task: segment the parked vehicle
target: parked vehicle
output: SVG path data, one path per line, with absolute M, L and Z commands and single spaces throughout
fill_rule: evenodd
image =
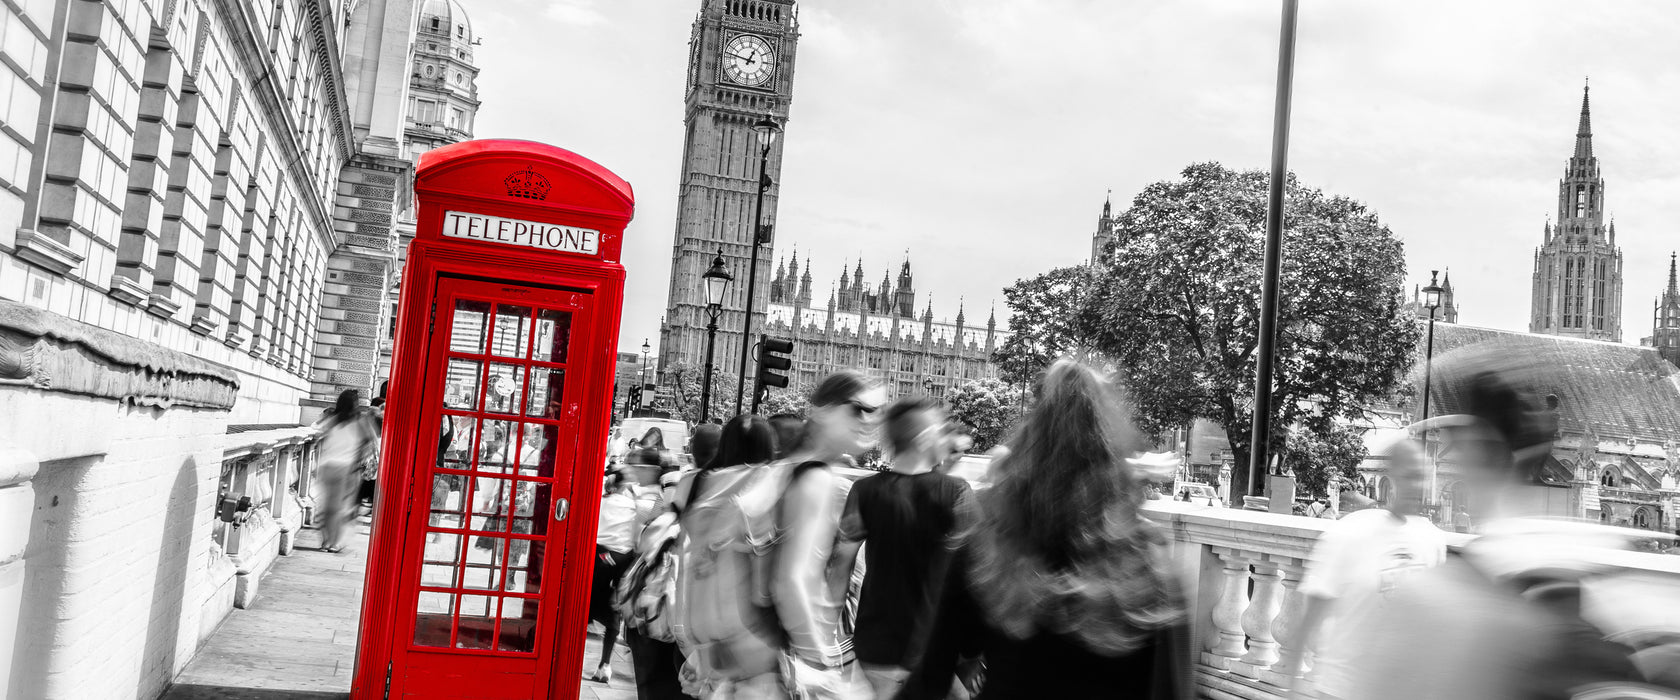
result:
M 1223 503 L 1218 494 L 1210 485 L 1196 482 L 1175 482 L 1172 488 L 1172 497 L 1176 500 L 1185 500 L 1187 495 L 1189 502 L 1196 504 L 1217 507 L 1223 507 Z
M 993 458 L 989 455 L 983 454 L 963 454 L 947 473 L 951 475 L 968 481 L 972 489 L 977 492 L 985 489 L 990 486 L 989 474 Z
M 609 433 L 607 464 L 612 464 L 618 461 L 625 453 L 631 440 L 640 440 L 649 429 L 658 429 L 662 435 L 665 447 L 675 454 L 685 454 L 690 432 L 690 427 L 687 422 L 674 419 L 638 417 L 625 419 Z

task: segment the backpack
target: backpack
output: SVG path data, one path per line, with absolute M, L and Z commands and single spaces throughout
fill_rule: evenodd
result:
M 806 469 L 824 464 L 812 462 L 797 465 L 743 466 L 709 470 L 693 479 L 682 519 L 682 533 L 677 546 L 677 568 L 682 574 L 677 584 L 672 625 L 674 637 L 706 677 L 738 680 L 778 671 L 784 642 L 781 625 L 776 615 L 772 590 L 775 546 L 781 533 L 779 505 L 787 485 Z
M 638 555 L 626 572 L 616 589 L 614 605 L 627 624 L 642 631 L 643 636 L 662 642 L 675 642 L 670 609 L 676 596 L 678 561 L 676 547 L 681 531 L 674 513 L 665 513 L 654 519 L 644 528 L 638 547 Z

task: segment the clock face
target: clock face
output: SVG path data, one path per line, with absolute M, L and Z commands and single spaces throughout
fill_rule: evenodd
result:
M 765 86 L 773 77 L 776 59 L 773 49 L 767 41 L 759 36 L 748 34 L 740 34 L 731 38 L 724 47 L 724 54 L 722 58 L 724 73 L 733 83 L 753 87 Z

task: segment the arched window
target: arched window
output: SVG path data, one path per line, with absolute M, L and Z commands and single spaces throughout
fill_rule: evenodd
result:
M 1614 488 L 1618 486 L 1619 478 L 1619 474 L 1614 470 L 1606 469 L 1601 476 L 1601 486 Z
M 1631 524 L 1636 528 L 1645 529 L 1654 529 L 1654 527 L 1649 509 L 1645 507 L 1641 507 L 1636 509 L 1633 515 Z
M 1575 214 L 1576 218 L 1585 216 L 1587 207 L 1587 189 L 1585 185 L 1577 185 L 1577 193 Z

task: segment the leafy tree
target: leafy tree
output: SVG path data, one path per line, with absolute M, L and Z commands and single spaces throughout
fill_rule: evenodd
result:
M 676 363 L 666 370 L 666 379 L 675 389 L 672 393 L 672 415 L 695 425 L 701 423 L 700 408 L 704 368 L 684 363 Z M 735 409 L 734 399 L 736 386 L 735 374 L 713 369 L 710 402 L 710 411 L 712 419 L 723 421 L 734 415 Z
M 973 429 L 974 451 L 979 452 L 990 449 L 1006 438 L 1009 430 L 1020 415 L 1022 408 L 1019 389 L 995 378 L 966 381 L 945 394 L 944 401 L 952 418 L 968 424 Z
M 1293 471 L 1297 478 L 1297 485 L 1303 493 L 1316 497 L 1328 496 L 1328 487 L 1334 482 L 1350 482 L 1358 478 L 1358 465 L 1367 457 L 1367 450 L 1359 432 L 1344 425 L 1338 425 L 1327 432 L 1293 431 L 1288 435 L 1282 456 L 1283 466 Z
M 1236 465 L 1232 493 L 1247 494 L 1249 462 L 1268 175 L 1261 171 L 1232 171 L 1214 162 L 1186 167 L 1180 179 L 1145 186 L 1120 218 L 1113 252 L 1095 272 L 1088 293 L 1075 296 L 1071 305 L 1027 314 L 1021 327 L 1010 326 L 1014 336 L 1087 338 L 1127 384 L 1142 428 L 1155 434 L 1202 417 L 1218 422 L 1228 435 Z M 1296 426 L 1314 435 L 1331 436 L 1339 421 L 1363 415 L 1365 405 L 1395 394 L 1418 338 L 1417 324 L 1399 306 L 1405 268 L 1401 244 L 1363 203 L 1301 186 L 1292 175 L 1286 185 L 1284 253 L 1272 393 L 1272 455 L 1286 447 L 1282 426 Z M 1072 317 L 1077 331 L 1070 334 L 1048 320 Z M 1297 474 L 1320 468 L 1306 463 Z
M 1082 308 L 1098 276 L 1098 269 L 1087 265 L 1054 269 L 1029 279 L 1018 280 L 1003 291 L 1012 313 L 1008 323 L 1010 334 L 1002 346 L 992 353 L 1004 381 L 1017 385 L 1031 382 L 1057 358 L 1067 354 L 1082 355 L 1092 351 L 1094 338 L 1080 322 L 1078 310 Z
M 803 387 L 790 386 L 785 388 L 770 388 L 760 407 L 760 414 L 767 416 L 782 414 L 789 414 L 805 417 L 811 407 L 809 400 L 809 390 Z

